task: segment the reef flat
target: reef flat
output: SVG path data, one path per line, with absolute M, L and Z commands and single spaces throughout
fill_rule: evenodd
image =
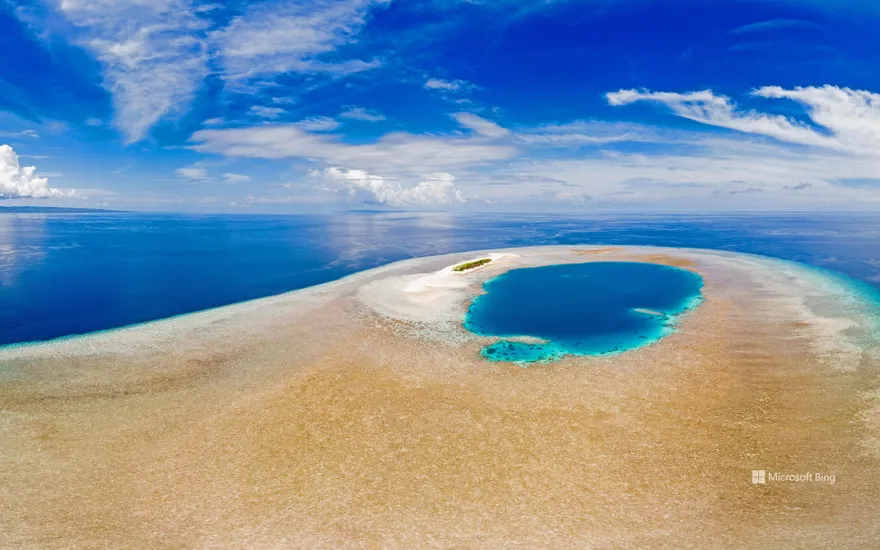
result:
M 486 251 L 408 260 L 288 294 L 104 333 L 0 349 L 0 548 L 138 547 L 359 548 L 367 547 L 866 548 L 880 540 L 880 349 L 877 299 L 870 288 L 817 269 L 768 258 L 712 251 L 637 247 L 542 247 Z M 480 350 L 498 340 L 473 334 L 461 326 L 466 312 L 487 281 L 512 269 L 596 261 L 660 263 L 693 271 L 703 277 L 703 301 L 678 319 L 675 331 L 649 346 L 611 356 L 566 358 L 529 368 L 483 359 Z M 456 273 L 453 266 L 485 258 L 493 261 L 477 269 Z

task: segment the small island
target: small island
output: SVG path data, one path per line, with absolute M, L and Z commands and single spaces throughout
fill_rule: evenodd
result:
M 478 260 L 469 262 L 455 266 L 453 269 L 454 272 L 461 272 L 477 268 L 487 264 L 493 260 L 490 258 L 484 258 Z

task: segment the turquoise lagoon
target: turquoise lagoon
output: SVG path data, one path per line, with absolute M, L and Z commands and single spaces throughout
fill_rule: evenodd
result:
M 473 300 L 463 325 L 477 335 L 503 338 L 482 350 L 483 356 L 490 360 L 523 363 L 554 361 L 568 355 L 595 356 L 619 353 L 651 344 L 672 332 L 678 316 L 701 301 L 702 277 L 691 271 L 658 264 L 630 262 L 592 262 L 512 270 L 484 283 L 485 293 Z

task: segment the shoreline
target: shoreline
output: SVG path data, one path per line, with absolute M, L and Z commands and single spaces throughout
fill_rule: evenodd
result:
M 515 251 L 554 250 L 576 250 L 591 253 L 612 253 L 616 251 L 625 251 L 630 254 L 671 253 L 701 254 L 706 253 L 721 257 L 734 257 L 751 258 L 759 262 L 770 262 L 829 279 L 841 287 L 854 287 L 860 299 L 880 304 L 880 290 L 865 282 L 828 269 L 774 257 L 713 249 L 643 246 L 590 244 L 586 245 L 554 245 L 487 249 L 405 259 L 349 274 L 337 279 L 272 295 L 167 317 L 80 334 L 67 335 L 49 340 L 22 342 L 0 345 L 0 361 L 21 356 L 28 350 L 38 351 L 62 348 L 69 353 L 78 344 L 86 344 L 106 338 L 114 338 L 130 335 L 136 338 L 141 336 L 140 332 L 156 329 L 160 332 L 167 332 L 180 324 L 182 328 L 194 322 L 208 325 L 213 321 L 241 313 L 247 313 L 263 307 L 276 305 L 281 302 L 334 290 L 343 285 L 354 284 L 390 270 L 404 269 L 446 258 L 455 258 L 458 263 L 472 257 L 495 256 L 499 259 L 516 255 Z M 466 272 L 454 273 L 450 270 L 457 264 L 448 265 L 437 271 L 423 275 L 423 279 L 434 278 L 442 272 L 462 276 L 481 271 L 500 262 L 494 262 Z

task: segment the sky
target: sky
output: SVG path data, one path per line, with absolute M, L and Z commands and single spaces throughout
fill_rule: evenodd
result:
M 880 210 L 880 3 L 873 0 L 231 0 L 0 0 L 0 206 L 38 205 L 182 212 L 302 213 L 360 209 L 540 212 L 630 211 L 635 212 L 814 211 Z

